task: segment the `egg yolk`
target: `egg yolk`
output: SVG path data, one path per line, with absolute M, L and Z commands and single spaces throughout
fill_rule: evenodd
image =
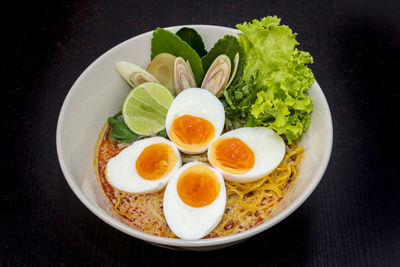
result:
M 175 118 L 169 131 L 169 135 L 172 141 L 179 146 L 190 151 L 193 151 L 201 149 L 207 146 L 211 142 L 215 135 L 215 129 L 213 125 L 207 120 L 202 118 L 189 115 L 185 115 Z
M 217 177 L 215 173 L 203 164 L 197 164 L 185 170 L 180 176 L 177 183 L 177 191 L 179 196 L 183 202 L 192 207 L 202 207 L 210 204 L 216 199 L 219 194 L 220 188 L 220 184 Z
M 177 156 L 174 151 L 172 146 L 164 143 L 157 143 L 149 146 L 145 148 L 139 156 L 136 162 L 136 169 L 138 174 L 143 178 L 147 180 L 155 180 L 160 179 L 164 177 L 170 173 L 176 164 L 178 160 Z
M 209 159 L 213 166 L 218 168 L 229 173 L 236 174 L 242 174 L 248 172 L 254 166 L 255 160 L 254 152 L 251 149 L 251 148 L 238 138 L 228 138 L 224 139 L 220 138 L 211 145 L 211 151 Z

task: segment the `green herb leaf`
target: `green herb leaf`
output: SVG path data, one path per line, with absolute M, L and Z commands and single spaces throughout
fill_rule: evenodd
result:
M 219 55 L 224 54 L 230 58 L 231 62 L 231 73 L 233 73 L 235 55 L 238 53 L 239 55 L 239 62 L 236 74 L 232 83 L 233 84 L 241 78 L 243 70 L 243 67 L 245 63 L 245 55 L 243 49 L 240 45 L 236 37 L 230 35 L 226 35 L 215 43 L 213 47 L 208 53 L 208 54 L 203 57 L 202 56 L 202 60 L 203 68 L 206 72 L 210 66 Z
M 123 112 L 119 112 L 113 117 L 108 118 L 108 122 L 111 128 L 110 132 L 110 136 L 117 142 L 122 143 L 129 143 L 133 142 L 142 138 L 144 136 L 138 135 L 130 130 L 127 126 L 123 120 L 122 113 Z
M 257 126 L 256 122 L 254 121 L 254 117 L 251 113 L 251 105 L 256 101 L 258 92 L 264 88 L 256 87 L 255 82 L 258 76 L 258 72 L 255 72 L 252 77 L 249 81 L 245 81 L 241 80 L 235 83 L 225 90 L 224 91 L 221 100 L 225 104 L 225 108 L 226 118 L 229 119 L 233 128 L 239 128 L 245 126 Z
M 177 31 L 176 35 L 180 37 L 181 39 L 187 43 L 197 52 L 200 57 L 202 57 L 208 53 L 205 49 L 204 43 L 201 37 L 198 32 L 194 29 L 192 28 L 184 27 Z
M 184 41 L 178 36 L 167 30 L 161 28 L 157 28 L 153 33 L 153 36 L 151 42 L 151 60 L 157 55 L 161 53 L 169 53 L 175 56 L 179 56 L 189 61 L 191 69 L 192 69 L 197 85 L 200 85 L 204 75 L 204 71 L 200 57 L 194 49 L 190 47 L 190 45 Z
M 110 132 L 110 136 L 114 139 L 113 140 L 119 143 L 131 143 L 140 139 L 144 137 L 133 132 L 129 129 L 123 120 L 122 112 L 118 112 L 114 117 L 109 117 L 108 122 L 111 128 Z M 157 136 L 160 136 L 169 139 L 166 129 L 164 129 L 156 133 Z
M 164 129 L 156 133 L 157 136 L 163 137 L 169 139 L 166 129 Z

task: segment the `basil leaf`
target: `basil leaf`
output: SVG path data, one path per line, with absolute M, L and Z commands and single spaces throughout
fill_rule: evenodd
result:
M 161 53 L 169 53 L 175 56 L 184 58 L 184 59 L 189 61 L 191 69 L 192 69 L 197 85 L 200 85 L 204 75 L 204 71 L 200 57 L 194 49 L 189 46 L 189 44 L 184 41 L 178 36 L 167 30 L 161 28 L 157 28 L 153 33 L 153 36 L 151 42 L 151 60 L 157 55 Z
M 208 53 L 205 49 L 204 43 L 201 37 L 198 32 L 194 29 L 192 28 L 184 27 L 177 31 L 176 35 L 180 37 L 181 39 L 187 43 L 197 52 L 200 57 L 202 57 Z
M 122 143 L 129 143 L 133 142 L 142 138 L 144 136 L 138 135 L 130 130 L 123 120 L 122 116 L 122 112 L 118 112 L 114 117 L 109 117 L 108 122 L 111 128 L 110 132 L 110 136 L 117 142 Z
M 130 130 L 124 121 L 122 116 L 122 112 L 120 111 L 113 117 L 108 118 L 108 122 L 111 128 L 109 136 L 110 135 L 113 139 L 113 140 L 119 143 L 131 143 L 140 139 L 144 137 L 135 133 Z M 156 133 L 157 136 L 160 136 L 169 139 L 166 129 L 164 129 Z

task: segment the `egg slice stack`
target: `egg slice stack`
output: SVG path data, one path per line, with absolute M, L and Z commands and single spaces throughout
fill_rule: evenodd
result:
M 285 144 L 281 137 L 272 130 L 264 127 L 244 127 L 222 134 L 225 120 L 225 115 L 223 106 L 216 96 L 204 89 L 196 88 L 190 88 L 183 91 L 174 99 L 169 108 L 166 118 L 166 130 L 171 141 L 160 137 L 147 138 L 134 143 L 109 161 L 107 167 L 107 177 L 111 185 L 120 190 L 131 193 L 146 193 L 160 191 L 167 185 L 164 195 L 163 207 L 166 220 L 170 228 L 179 238 L 189 240 L 196 240 L 208 235 L 220 221 L 225 209 L 226 201 L 225 180 L 244 183 L 255 181 L 272 172 L 281 162 L 285 153 Z M 181 167 L 182 163 L 178 150 L 187 154 L 199 154 L 207 151 L 209 161 L 212 166 L 197 161 L 188 163 Z

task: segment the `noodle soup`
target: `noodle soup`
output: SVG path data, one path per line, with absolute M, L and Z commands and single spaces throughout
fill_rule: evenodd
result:
M 278 167 L 270 174 L 255 182 L 249 183 L 225 182 L 227 199 L 224 214 L 219 224 L 204 238 L 214 238 L 242 232 L 258 225 L 268 220 L 268 216 L 289 191 L 296 179 L 297 175 L 304 152 L 303 148 L 293 143 L 291 146 L 287 145 L 285 157 Z M 107 125 L 104 132 L 100 133 L 96 157 L 98 176 L 98 180 L 102 187 L 108 200 L 116 213 L 129 225 L 136 229 L 153 235 L 174 238 L 176 237 L 169 227 L 164 216 L 163 209 L 163 202 L 164 190 L 156 193 L 144 194 L 138 194 L 126 193 L 111 186 L 106 177 L 106 167 L 109 159 L 115 156 L 131 144 L 115 143 L 110 136 L 110 127 Z

